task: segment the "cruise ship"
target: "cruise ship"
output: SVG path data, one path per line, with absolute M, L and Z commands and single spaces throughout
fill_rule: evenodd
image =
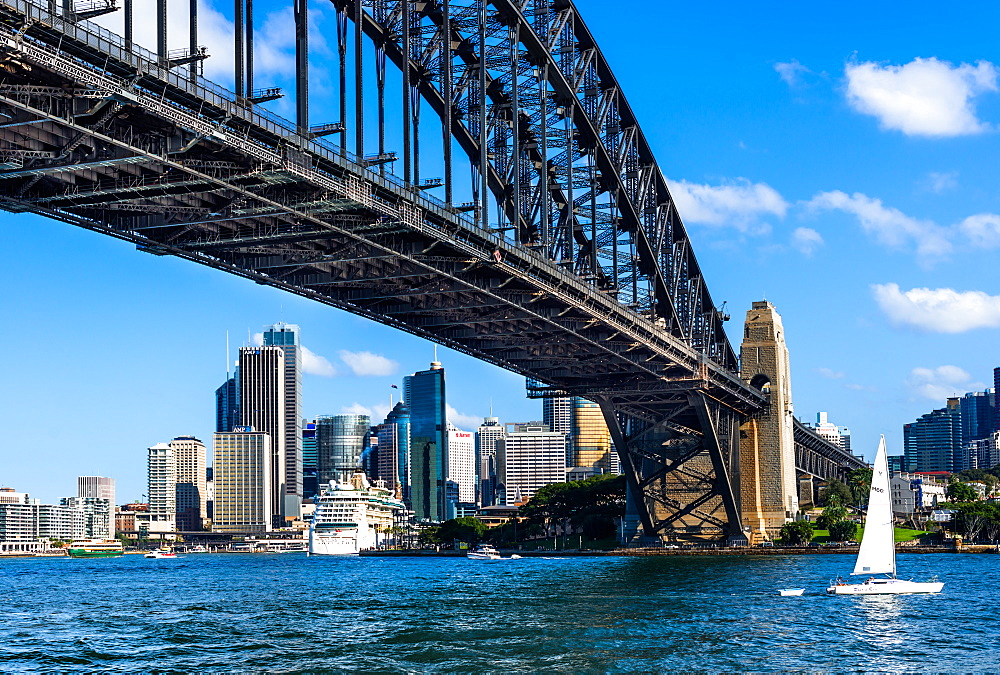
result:
M 394 525 L 397 512 L 405 507 L 402 501 L 385 488 L 371 485 L 364 473 L 355 472 L 348 483 L 332 481 L 321 486 L 321 493 L 316 499 L 316 507 L 309 530 L 309 553 L 316 555 L 345 555 L 356 554 L 363 550 L 373 548 L 381 541 L 380 537 L 389 538 L 389 529 Z

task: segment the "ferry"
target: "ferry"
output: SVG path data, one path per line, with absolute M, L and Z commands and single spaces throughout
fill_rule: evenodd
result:
M 366 549 L 375 548 L 378 542 L 379 532 L 385 533 L 393 526 L 396 512 L 405 508 L 403 502 L 388 489 L 371 485 L 364 473 L 355 472 L 348 483 L 333 481 L 321 486 L 321 494 L 316 499 L 316 508 L 309 530 L 308 551 L 310 555 L 352 555 Z
M 77 558 L 92 558 L 115 557 L 124 555 L 124 546 L 119 540 L 112 540 L 90 539 L 74 541 L 68 546 L 68 553 L 70 557 Z

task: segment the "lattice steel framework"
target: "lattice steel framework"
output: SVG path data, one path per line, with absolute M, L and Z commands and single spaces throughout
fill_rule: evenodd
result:
M 739 532 L 738 423 L 764 406 L 765 396 L 737 379 L 737 362 L 669 191 L 630 108 L 598 47 L 569 0 L 336 0 L 340 120 L 309 122 L 305 2 L 295 2 L 299 37 L 297 123 L 282 120 L 257 104 L 278 90 L 253 88 L 251 72 L 238 71 L 238 95 L 198 76 L 194 31 L 184 56 L 167 51 L 165 32 L 156 55 L 132 43 L 128 25 L 124 39 L 86 21 L 79 9 L 0 0 L 0 206 L 14 212 L 33 212 L 128 240 L 146 252 L 179 256 L 327 303 L 424 337 L 530 377 L 536 394 L 567 392 L 600 402 L 620 453 L 645 534 L 714 536 Z M 427 156 L 442 158 L 443 178 L 426 179 Z M 386 119 L 394 100 L 403 124 L 395 137 Z M 240 50 L 252 45 L 252 29 L 238 28 Z M 374 81 L 376 120 L 364 115 Z

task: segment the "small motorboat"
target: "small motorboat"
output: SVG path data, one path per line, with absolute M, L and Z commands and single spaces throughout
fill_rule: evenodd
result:
M 781 596 L 799 596 L 803 594 L 804 590 L 803 588 L 789 588 L 785 589 L 779 589 L 778 593 Z
M 467 554 L 467 559 L 490 560 L 497 560 L 502 558 L 498 550 L 493 546 L 486 544 L 482 544 L 469 551 Z
M 171 559 L 179 557 L 172 551 L 165 549 L 161 549 L 148 552 L 144 555 L 144 558 L 153 559 Z
M 510 557 L 511 560 L 517 560 L 522 558 L 523 557 L 517 554 L 512 554 Z

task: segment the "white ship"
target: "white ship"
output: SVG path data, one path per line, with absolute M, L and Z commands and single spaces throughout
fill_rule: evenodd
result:
M 404 504 L 387 489 L 371 485 L 364 473 L 356 472 L 348 483 L 332 481 L 321 486 L 321 493 L 316 499 L 316 507 L 309 531 L 309 553 L 316 555 L 345 555 L 356 554 L 363 550 L 373 548 L 391 538 L 390 529 L 394 525 L 396 512 L 405 508 Z

